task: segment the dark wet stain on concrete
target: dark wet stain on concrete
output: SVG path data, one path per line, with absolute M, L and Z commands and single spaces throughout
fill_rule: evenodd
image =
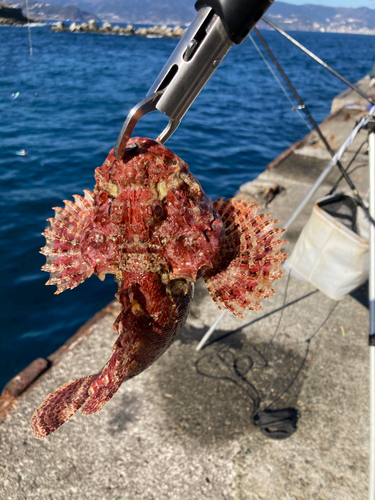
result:
M 244 333 L 238 332 L 218 343 L 211 345 L 199 352 L 195 351 L 196 343 L 191 341 L 202 338 L 202 331 L 190 326 L 185 329 L 178 341 L 179 345 L 167 362 L 162 364 L 158 379 L 159 387 L 163 396 L 162 401 L 170 432 L 185 434 L 198 440 L 200 445 L 208 445 L 215 442 L 233 440 L 245 432 L 258 431 L 251 421 L 251 416 L 266 398 L 269 392 L 266 406 L 279 399 L 271 409 L 295 407 L 300 393 L 308 366 L 304 361 L 304 353 L 285 346 L 272 346 L 268 343 L 252 343 Z M 283 394 L 292 382 L 292 386 Z
M 108 426 L 108 431 L 111 436 L 114 436 L 119 433 L 127 429 L 129 425 L 135 422 L 140 411 L 142 405 L 141 401 L 133 395 L 125 393 L 121 397 L 121 403 L 117 405 L 118 410 L 114 411 L 111 419 Z

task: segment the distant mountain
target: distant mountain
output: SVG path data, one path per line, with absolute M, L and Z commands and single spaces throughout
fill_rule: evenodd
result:
M 306 31 L 369 34 L 375 34 L 375 10 L 364 7 L 360 8 L 328 7 L 321 5 L 317 5 L 307 4 L 298 6 L 276 1 L 266 15 L 279 26 L 288 31 Z M 265 23 L 261 23 L 258 27 L 262 28 L 266 27 Z
M 92 19 L 99 20 L 98 16 L 92 13 L 82 10 L 74 5 L 61 6 L 56 4 L 32 1 L 28 0 L 28 16 L 34 19 L 43 20 L 67 20 L 79 22 L 83 22 Z M 22 9 L 24 15 L 26 15 L 26 0 L 5 0 L 8 6 Z
M 128 23 L 157 24 L 189 24 L 192 20 L 196 12 L 194 6 L 195 0 L 54 0 L 54 3 L 63 6 L 71 4 L 88 11 L 93 12 L 100 17 L 103 21 Z

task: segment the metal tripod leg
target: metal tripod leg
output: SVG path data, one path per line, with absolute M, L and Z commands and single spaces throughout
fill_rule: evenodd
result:
M 370 335 L 369 339 L 370 349 L 370 471 L 369 496 L 369 500 L 375 500 L 375 228 L 373 224 L 370 224 L 370 263 L 369 286 L 370 327 Z M 369 133 L 369 190 L 370 214 L 374 219 L 375 213 L 375 128 Z
M 227 310 L 225 310 L 221 312 L 221 313 L 206 333 L 202 338 L 197 347 L 196 346 L 196 351 L 197 351 L 201 350 L 204 345 L 208 340 L 211 335 L 215 330 L 217 326 L 221 321 L 223 319 L 227 312 Z

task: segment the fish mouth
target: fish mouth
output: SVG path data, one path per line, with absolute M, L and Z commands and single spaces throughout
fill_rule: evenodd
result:
M 172 275 L 172 280 L 183 280 L 187 281 L 191 283 L 195 283 L 196 281 L 196 274 L 195 277 L 189 275 L 183 274 L 179 274 L 177 273 Z
M 167 287 L 168 291 L 174 295 L 175 296 L 184 296 L 189 292 L 190 282 L 190 281 L 183 278 L 179 278 L 181 279 L 174 279 L 169 282 Z

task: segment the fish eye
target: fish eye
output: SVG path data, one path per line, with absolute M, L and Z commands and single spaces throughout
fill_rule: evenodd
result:
M 160 220 L 163 216 L 164 212 L 162 204 L 159 202 L 155 202 L 153 206 L 152 207 L 152 212 L 155 219 Z

